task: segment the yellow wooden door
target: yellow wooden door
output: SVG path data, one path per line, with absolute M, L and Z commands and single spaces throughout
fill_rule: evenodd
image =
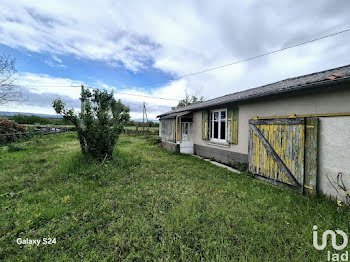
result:
M 249 171 L 272 183 L 285 185 L 303 190 L 304 176 L 305 121 L 303 117 L 296 119 L 281 119 L 259 120 L 249 120 L 250 127 L 249 148 Z

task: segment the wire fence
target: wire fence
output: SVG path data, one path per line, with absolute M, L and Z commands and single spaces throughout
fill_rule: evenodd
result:
M 141 135 L 155 135 L 159 134 L 159 129 L 157 128 L 152 128 L 146 127 L 144 128 L 140 127 L 136 127 L 132 129 L 128 128 L 124 128 L 123 130 L 123 134 L 130 135 L 136 135 L 134 136 Z

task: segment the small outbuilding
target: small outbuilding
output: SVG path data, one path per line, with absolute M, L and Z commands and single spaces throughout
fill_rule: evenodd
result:
M 159 134 L 164 148 L 186 154 L 194 154 L 230 165 L 241 163 L 249 163 L 249 170 L 255 174 L 257 178 L 302 192 L 309 191 L 313 193 L 320 192 L 338 198 L 345 197 L 346 192 L 346 187 L 350 187 L 350 65 L 285 80 L 259 87 L 227 95 L 181 108 L 159 115 L 160 121 L 160 127 Z M 345 188 L 339 189 L 339 185 Z

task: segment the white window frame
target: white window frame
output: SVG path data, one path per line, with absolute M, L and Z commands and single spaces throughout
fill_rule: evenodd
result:
M 227 110 L 226 108 L 222 108 L 222 109 L 211 110 L 209 120 L 210 118 L 210 130 L 209 134 L 210 138 L 210 141 L 215 142 L 222 143 L 226 143 L 227 139 Z M 218 112 L 219 117 L 218 120 L 218 135 L 220 138 L 221 134 L 221 112 L 224 111 L 225 111 L 226 118 L 225 119 L 225 139 L 213 138 L 214 130 L 214 113 L 217 112 Z

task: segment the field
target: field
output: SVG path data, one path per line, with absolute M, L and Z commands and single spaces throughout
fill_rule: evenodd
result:
M 245 174 L 236 174 L 195 157 L 170 152 L 159 148 L 154 139 L 122 136 L 115 151 L 117 157 L 112 161 L 99 164 L 81 155 L 75 133 L 67 133 L 46 136 L 38 140 L 32 140 L 0 148 L 0 260 L 23 261 L 55 260 L 59 261 L 137 260 L 223 261 L 227 260 L 266 261 L 326 261 L 327 249 L 319 251 L 312 246 L 312 227 L 317 224 L 320 236 L 325 229 L 342 229 L 349 235 L 349 211 L 345 208 L 337 209 L 336 203 L 320 198 L 307 197 L 263 183 Z M 56 238 L 56 244 L 33 246 L 16 244 L 16 238 L 31 239 Z
M 136 126 L 128 126 L 124 127 L 125 129 L 130 130 L 136 130 Z M 157 127 L 149 127 L 149 130 L 153 132 L 155 132 L 159 130 L 159 128 Z M 137 130 L 142 131 L 142 126 L 137 128 L 139 129 Z M 147 129 L 146 125 L 144 129 L 147 130 Z

